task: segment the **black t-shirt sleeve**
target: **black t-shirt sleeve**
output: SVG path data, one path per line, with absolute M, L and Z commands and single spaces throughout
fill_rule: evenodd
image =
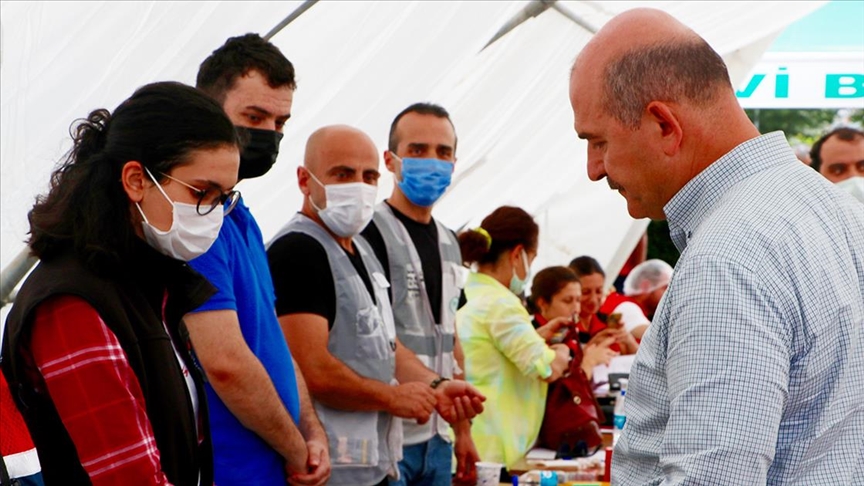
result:
M 389 259 L 387 253 L 386 244 L 381 233 L 373 219 L 361 233 L 362 237 L 369 245 L 372 249 L 375 256 L 381 265 L 388 282 L 392 281 L 390 278 Z M 387 289 L 389 301 L 393 303 L 392 286 Z
M 370 246 L 381 265 L 385 273 L 385 277 L 390 280 L 389 258 L 388 258 L 386 245 L 382 235 L 375 222 L 371 221 L 361 233 L 361 235 Z
M 335 317 L 336 302 L 335 287 L 327 255 L 323 247 L 311 236 L 301 233 L 291 233 L 278 239 L 269 247 L 267 254 L 276 296 L 276 311 L 278 316 L 301 313 L 315 314 L 327 318 L 328 328 L 332 327 Z

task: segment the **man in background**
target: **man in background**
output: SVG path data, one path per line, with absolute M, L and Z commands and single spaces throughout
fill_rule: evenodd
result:
M 828 132 L 815 143 L 811 151 L 812 167 L 826 178 L 864 203 L 864 131 L 853 127 L 840 127 Z
M 606 299 L 601 307 L 599 312 L 607 318 L 612 314 L 620 314 L 620 324 L 638 340 L 641 340 L 648 327 L 661 299 L 665 292 L 671 279 L 673 269 L 667 262 L 657 259 L 649 259 L 633 268 L 623 283 L 623 295 L 613 291 Z
M 359 486 L 386 485 L 389 477 L 398 478 L 403 439 L 401 418 L 427 423 L 435 409 L 449 421 L 471 418 L 482 409 L 480 394 L 464 381 L 446 380 L 427 368 L 397 337 L 387 290 L 389 284 L 377 259 L 363 239 L 356 237 L 372 218 L 379 174 L 377 150 L 368 135 L 352 127 L 339 125 L 319 128 L 308 139 L 303 167 L 298 168 L 298 184 L 305 197 L 300 213 L 296 214 L 268 246 L 268 256 L 276 287 L 278 319 L 308 381 L 315 406 L 330 438 L 333 462 L 332 485 Z
M 273 288 L 261 232 L 249 209 L 241 199 L 224 221 L 218 238 L 208 252 L 189 263 L 218 288 L 218 294 L 185 318 L 195 352 L 208 378 L 207 389 L 209 416 L 213 438 L 215 480 L 220 486 L 285 484 L 287 479 L 309 485 L 323 485 L 331 473 L 327 438 L 313 408 L 302 375 L 295 368 L 275 313 Z M 196 86 L 218 101 L 247 142 L 242 151 L 238 178 L 242 180 L 265 175 L 276 159 L 284 125 L 291 115 L 295 83 L 293 66 L 277 48 L 255 33 L 229 39 L 200 65 Z
M 455 315 L 463 283 L 461 250 L 454 233 L 432 217 L 434 205 L 449 186 L 456 159 L 457 136 L 450 115 L 442 106 L 417 102 L 401 111 L 391 123 L 388 150 L 384 152 L 385 165 L 394 175 L 395 183 L 390 198 L 378 204 L 373 220 L 362 233 L 382 265 L 388 281 L 397 334 L 401 342 L 418 356 L 426 367 L 446 379 L 463 379 L 461 346 L 456 336 Z M 391 480 L 391 486 L 408 485 L 449 486 L 452 482 L 451 474 L 454 446 L 451 442 L 448 423 L 435 412 L 431 420 L 422 425 L 413 420 L 403 420 L 405 442 L 403 459 L 400 463 L 401 479 L 397 482 Z M 474 464 L 479 458 L 470 433 L 470 422 L 453 424 L 457 465 L 456 481 L 473 483 L 475 476 Z
M 864 177 L 864 131 L 853 127 L 838 127 L 825 134 L 813 145 L 810 156 L 812 161 L 811 166 L 831 182 L 837 183 L 853 177 Z
M 615 450 L 611 476 L 613 484 L 755 484 L 778 485 L 855 484 L 864 474 L 864 402 L 860 398 L 864 379 L 864 212 L 859 204 L 799 162 L 781 131 L 760 135 L 738 103 L 724 61 L 700 36 L 665 12 L 652 9 L 632 9 L 609 20 L 579 54 L 571 73 L 570 96 L 577 135 L 587 141 L 588 175 L 595 182 L 603 178 L 626 199 L 630 216 L 668 221 L 672 239 L 681 254 L 665 296 L 640 347 L 631 370 L 625 409 L 627 421 Z

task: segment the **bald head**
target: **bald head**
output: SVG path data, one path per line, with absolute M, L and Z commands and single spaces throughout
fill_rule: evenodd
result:
M 304 166 L 318 176 L 320 171 L 327 172 L 328 166 L 346 160 L 358 160 L 373 161 L 377 169 L 377 150 L 374 143 L 368 135 L 362 131 L 353 127 L 345 125 L 324 126 L 312 133 L 307 141 L 304 159 Z
M 625 12 L 610 20 L 591 40 L 576 59 L 571 75 L 570 99 L 574 114 L 574 127 L 579 137 L 587 140 L 587 166 L 589 179 L 597 181 L 606 178 L 611 188 L 619 192 L 628 201 L 628 210 L 634 218 L 665 219 L 663 207 L 689 180 L 732 148 L 759 134 L 737 102 L 724 61 L 700 36 L 667 13 L 653 9 L 633 9 Z
M 652 101 L 662 101 L 689 105 L 699 109 L 712 109 L 714 103 L 736 101 L 725 64 L 722 59 L 699 35 L 667 13 L 659 10 L 642 8 L 627 11 L 610 20 L 583 49 L 574 64 L 571 81 L 571 97 L 574 90 L 585 89 L 589 85 L 602 87 L 595 92 L 601 99 L 604 110 L 624 125 L 635 129 L 647 105 Z
M 699 36 L 693 31 L 667 13 L 659 10 L 647 8 L 640 8 L 627 11 L 613 18 L 603 26 L 581 52 L 575 64 L 583 64 L 579 61 L 584 58 L 589 65 L 620 56 L 628 51 L 641 46 L 648 46 L 666 42 L 695 42 L 699 40 Z
M 318 220 L 314 206 L 321 208 L 326 207 L 325 186 L 352 183 L 363 183 L 376 187 L 380 176 L 378 152 L 371 138 L 361 130 L 345 125 L 334 125 L 317 129 L 307 140 L 303 167 L 298 169 L 298 185 L 305 197 L 303 209 L 304 214 Z

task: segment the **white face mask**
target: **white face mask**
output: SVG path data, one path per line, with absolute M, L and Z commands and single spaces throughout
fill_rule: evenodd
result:
M 197 214 L 197 205 L 175 202 L 170 199 L 149 171 L 145 168 L 148 174 L 164 197 L 172 204 L 172 213 L 173 219 L 171 229 L 163 231 L 151 225 L 143 211 L 138 203 L 135 204 L 143 218 L 142 226 L 146 241 L 151 247 L 168 256 L 183 261 L 189 261 L 205 253 L 217 238 L 222 225 L 224 208 L 220 206 L 206 215 Z
M 835 184 L 838 187 L 849 193 L 859 201 L 864 203 L 864 177 L 859 176 L 855 176 L 839 182 Z
M 374 208 L 378 187 L 360 182 L 341 184 L 323 184 L 310 172 L 308 172 L 311 178 L 325 189 L 326 205 L 323 209 L 318 207 L 309 195 L 309 200 L 326 226 L 334 233 L 343 238 L 349 238 L 357 235 L 368 225 L 374 214 Z

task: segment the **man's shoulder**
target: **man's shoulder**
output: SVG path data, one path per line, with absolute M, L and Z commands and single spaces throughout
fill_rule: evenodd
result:
M 190 261 L 190 265 L 197 270 L 202 273 L 206 272 L 207 267 L 213 265 L 225 265 L 230 261 L 237 260 L 236 254 L 247 254 L 251 251 L 259 250 L 263 252 L 263 242 L 257 242 L 257 240 L 250 240 L 243 237 L 243 233 L 237 222 L 228 215 L 224 220 L 218 236 L 207 251 L 202 255 Z
M 308 234 L 300 232 L 290 232 L 280 236 L 273 241 L 267 250 L 269 255 L 282 255 L 290 259 L 305 258 L 318 254 L 326 254 L 324 247 L 316 238 Z
M 756 270 L 771 259 L 772 254 L 778 253 L 789 255 L 791 250 L 810 240 L 812 245 L 831 247 L 843 238 L 847 227 L 856 223 L 855 217 L 849 218 L 843 211 L 842 201 L 830 185 L 811 170 L 803 167 L 788 174 L 780 167 L 757 173 L 732 187 L 711 210 L 711 214 L 695 229 L 692 242 L 688 242 L 687 254 L 709 256 L 729 262 L 737 262 Z M 858 226 L 864 228 L 864 211 L 856 217 Z

